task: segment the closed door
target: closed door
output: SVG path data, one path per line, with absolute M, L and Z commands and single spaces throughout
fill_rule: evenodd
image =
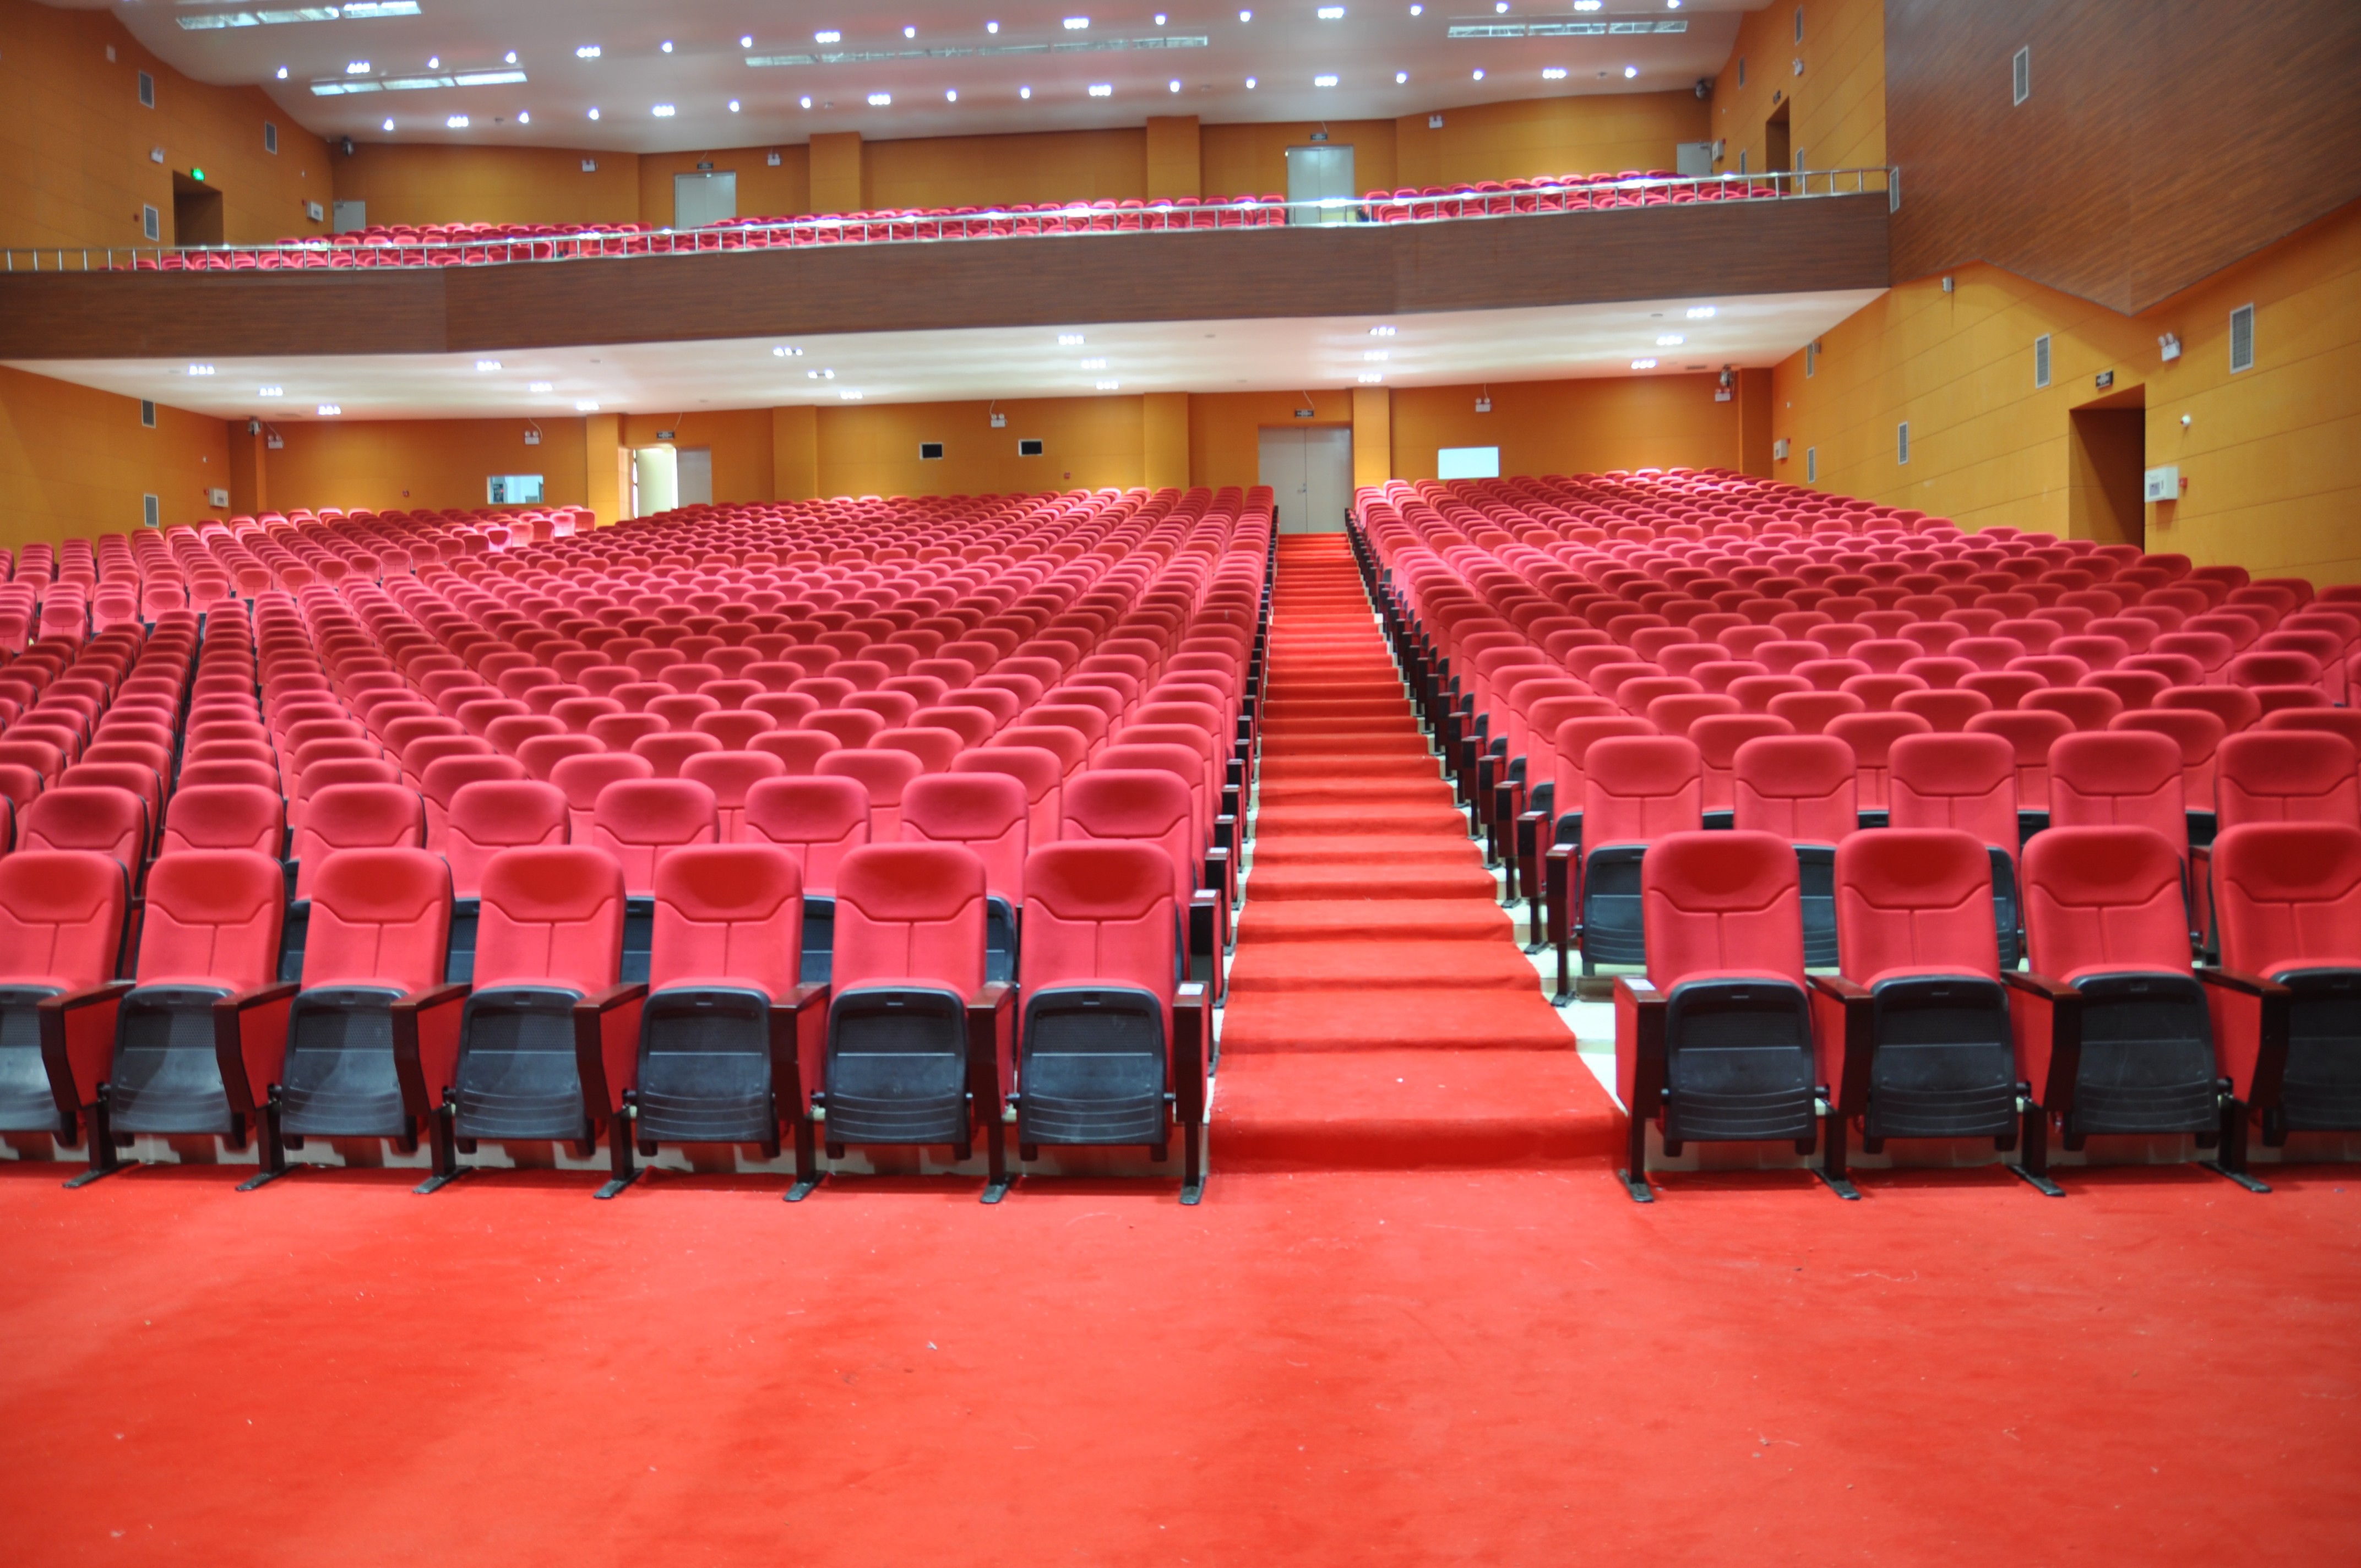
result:
M 1311 146 L 1287 148 L 1288 172 L 1288 199 L 1290 203 L 1356 197 L 1353 148 L 1349 146 Z M 1295 211 L 1290 221 L 1299 224 L 1348 223 L 1355 220 L 1356 209 L 1339 204 L 1318 212 Z
M 1342 532 L 1352 497 L 1352 433 L 1349 427 L 1263 427 L 1259 433 L 1259 482 L 1274 489 L 1279 532 Z
M 680 229 L 697 228 L 726 222 L 737 216 L 734 171 L 675 174 L 674 228 Z
M 683 507 L 712 503 L 712 453 L 710 447 L 685 447 L 675 449 L 676 505 Z
M 677 453 L 670 446 L 655 446 L 633 451 L 631 516 L 644 517 L 673 510 L 677 504 Z

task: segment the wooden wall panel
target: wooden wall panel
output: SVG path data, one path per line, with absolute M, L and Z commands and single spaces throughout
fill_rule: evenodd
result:
M 414 272 L 0 275 L 0 359 L 263 354 L 452 352 L 566 345 L 1067 323 L 1235 319 L 1520 307 L 1675 296 L 1876 288 L 1887 282 L 1884 195 L 1775 203 L 1712 203 L 1447 225 L 1368 225 L 858 247 L 451 269 Z
M 1426 111 L 1396 120 L 1394 184 L 1417 187 L 1483 181 L 1675 168 L 1676 143 L 1707 138 L 1710 105 L 1686 88 L 1665 92 L 1598 94 L 1594 93 L 1446 109 L 1441 128 L 1433 127 Z M 1378 182 L 1364 179 L 1363 189 L 1374 189 Z
M 337 150 L 327 154 L 336 199 L 363 202 L 368 223 L 383 225 L 497 223 L 619 225 L 642 221 L 640 158 L 634 154 L 561 148 L 456 146 L 357 141 L 350 156 Z M 664 212 L 670 216 L 669 181 L 665 181 Z
M 1903 201 L 1893 227 L 1894 276 L 1910 279 L 1977 258 L 2127 313 L 2139 313 L 2361 195 L 2361 6 L 2345 0 L 2294 0 L 2260 7 L 2195 0 L 1994 0 L 1971 6 L 1934 0 L 1889 0 L 1885 27 L 1891 159 L 1903 169 Z M 2031 98 L 2013 105 L 2010 59 L 2020 46 L 2031 49 Z

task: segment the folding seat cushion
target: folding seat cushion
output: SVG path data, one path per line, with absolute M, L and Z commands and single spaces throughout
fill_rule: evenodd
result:
M 247 850 L 278 861 L 286 848 L 283 799 L 274 790 L 247 784 L 190 784 L 185 780 L 167 807 L 159 854 L 195 850 Z
M 1675 737 L 1640 736 L 1604 739 L 1590 746 L 1586 757 L 1580 881 L 1570 907 L 1579 907 L 1582 970 L 1587 977 L 1601 963 L 1637 965 L 1645 960 L 1641 864 L 1647 844 L 1668 833 L 1696 830 L 1701 827 L 1702 764 L 1695 743 Z
M 2069 1148 L 2080 1148 L 2089 1134 L 2214 1134 L 2222 1124 L 2212 1034 L 2203 991 L 2191 971 L 2180 859 L 2162 837 L 2144 828 L 2053 828 L 2032 839 L 2025 851 L 2025 902 L 2030 970 L 2003 974 L 2018 993 L 2012 1003 L 2020 1079 L 2032 1086 L 2025 1123 L 2025 1169 L 2031 1177 L 2044 1174 L 2049 1123 L 2059 1120 Z
M 439 856 L 410 848 L 336 850 L 324 859 L 314 890 L 301 983 L 289 1014 L 283 1056 L 271 1080 L 282 1086 L 276 1114 L 281 1135 L 387 1138 L 410 1148 L 435 1114 L 426 1079 L 445 1077 L 463 992 L 443 987 L 452 906 L 450 872 Z
M 121 959 L 129 895 L 127 873 L 115 858 L 89 852 L 22 850 L 0 858 L 0 1131 L 52 1134 L 63 1144 L 76 1143 L 84 1110 L 96 1104 L 115 1036 L 115 1012 L 124 988 L 113 982 Z
M 444 1081 L 423 1073 L 429 1100 L 446 1105 L 435 1126 L 435 1172 L 420 1189 L 431 1191 L 460 1174 L 455 1146 L 458 1140 L 553 1140 L 567 1142 L 586 1155 L 604 1124 L 627 1125 L 616 1113 L 631 1086 L 643 985 L 619 981 L 626 905 L 622 874 L 615 857 L 590 847 L 549 846 L 502 850 L 485 871 L 481 898 L 475 977 Z
M 1619 980 L 1615 988 L 1618 1096 L 1633 1108 L 1623 1181 L 1635 1201 L 1652 1201 L 1645 1176 L 1647 1127 L 1659 1124 L 1666 1155 L 1675 1158 L 1688 1141 L 1791 1141 L 1801 1153 L 1815 1147 L 1816 1059 L 1806 981 L 1795 858 L 1787 842 L 1771 833 L 1683 831 L 1663 835 L 1647 848 L 1642 869 L 1646 974 Z
M 2361 1033 L 2354 1026 L 2354 996 L 2361 988 L 2361 830 L 2348 824 L 2257 822 L 2228 828 L 2213 845 L 2213 873 L 2222 968 L 2198 970 L 2205 985 L 2221 1069 L 2233 1087 L 2224 1119 L 2224 1166 L 2242 1170 L 2247 1118 L 2259 1115 L 2266 1145 L 2281 1146 L 2290 1131 L 2352 1131 L 2361 1124 Z
M 1953 829 L 1894 829 L 1854 835 L 1837 849 L 1835 890 L 1841 977 L 1813 976 L 1819 1081 L 1828 1093 L 1823 1168 L 1833 1179 L 1843 1179 L 1846 1123 L 1860 1119 L 1866 1149 L 1874 1154 L 1887 1138 L 1990 1136 L 2003 1148 L 2015 1142 L 2016 1075 L 2006 994 L 2001 981 L 1992 910 L 1991 860 L 1976 836 Z
M 636 1138 L 642 1150 L 656 1143 L 751 1143 L 776 1157 L 783 1121 L 795 1124 L 798 1185 L 817 1178 L 809 1119 L 799 1113 L 807 1058 L 818 1057 L 828 988 L 799 981 L 804 921 L 801 879 L 796 857 L 775 845 L 750 842 L 683 848 L 669 855 L 657 872 L 648 996 L 642 1007 L 636 1078 Z M 629 1161 L 619 1154 L 613 1181 L 630 1180 Z
M 907 843 L 957 843 L 972 850 L 984 864 L 987 894 L 987 979 L 1015 981 L 1016 975 L 1019 912 L 1026 903 L 1023 873 L 1029 839 L 1029 802 L 1024 784 L 1005 773 L 934 773 L 913 780 L 904 793 L 900 839 Z
M 1175 1124 L 1183 1134 L 1183 1201 L 1195 1201 L 1202 1184 L 1201 1137 L 1204 1080 L 1202 1038 L 1202 987 L 1174 985 L 1176 913 L 1161 857 L 1145 843 L 1060 843 L 1037 850 L 1027 860 L 1027 938 L 1021 975 L 1026 1009 L 1017 1071 L 1019 1154 L 1030 1160 L 1038 1145 L 1143 1144 L 1160 1160 Z
M 241 850 L 192 850 L 158 861 L 148 877 L 133 988 L 121 998 L 112 1056 L 103 1073 L 104 1124 L 93 1123 L 93 1175 L 115 1168 L 115 1146 L 105 1132 L 222 1135 L 233 1147 L 243 1146 L 250 1121 L 262 1113 L 283 1051 L 291 988 L 273 985 L 287 895 L 280 869 L 274 859 Z

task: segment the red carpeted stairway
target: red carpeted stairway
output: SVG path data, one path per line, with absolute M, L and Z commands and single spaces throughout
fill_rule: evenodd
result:
M 1216 1170 L 1557 1164 L 1611 1155 L 1620 1114 L 1576 1056 L 1574 1037 L 1550 1009 L 1403 691 L 1344 535 L 1297 535 L 1279 540 L 1263 708 L 1258 817 L 1225 1017 L 1212 1151 Z

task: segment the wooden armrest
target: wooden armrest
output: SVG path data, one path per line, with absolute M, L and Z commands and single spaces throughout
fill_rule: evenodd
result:
M 2079 997 L 2079 992 L 2074 988 L 2036 972 L 2004 970 L 2000 977 L 2004 983 L 2011 988 L 2023 991 L 2054 1003 Z
M 253 1007 L 292 999 L 301 990 L 300 981 L 281 981 L 270 983 L 217 1000 L 214 1004 L 216 1012 L 239 1013 Z
M 2201 982 L 2259 998 L 2272 998 L 2290 995 L 2288 988 L 2265 978 L 2219 966 L 2201 965 L 2194 971 Z
M 1830 996 L 1850 1003 L 1869 1001 L 1872 997 L 1869 990 L 1839 975 L 1808 974 L 1806 980 L 1810 987 Z
M 114 981 L 81 990 L 64 992 L 39 1000 L 36 1005 L 37 1013 L 61 1014 L 104 1003 L 118 1002 L 133 988 L 135 982 L 128 981 Z
M 644 998 L 649 989 L 647 982 L 623 982 L 584 997 L 573 1004 L 576 1014 L 601 1014 L 623 1004 Z
M 414 1014 L 419 1012 L 466 1000 L 471 994 L 472 987 L 468 982 L 454 982 L 426 988 L 397 999 L 391 1005 L 396 1014 Z

